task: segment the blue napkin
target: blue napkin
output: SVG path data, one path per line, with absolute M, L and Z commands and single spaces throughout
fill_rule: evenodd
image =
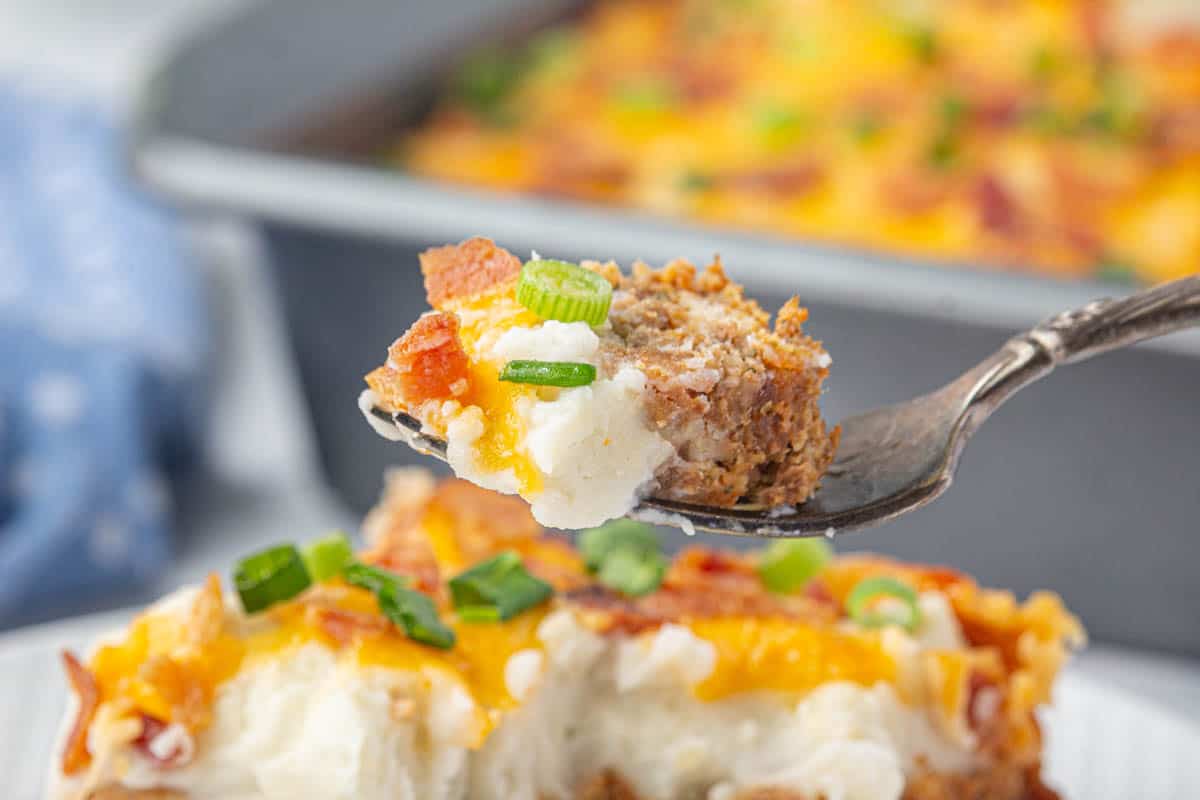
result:
M 200 278 L 186 259 L 174 219 L 132 188 L 123 169 L 121 135 L 101 111 L 82 102 L 40 95 L 19 86 L 0 84 L 0 628 L 113 603 L 152 583 L 170 553 L 169 477 L 193 453 L 203 409 L 203 375 L 209 348 L 208 324 Z

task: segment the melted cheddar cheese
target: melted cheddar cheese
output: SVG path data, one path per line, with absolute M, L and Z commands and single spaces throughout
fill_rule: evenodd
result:
M 459 340 L 470 359 L 470 387 L 461 400 L 463 406 L 477 406 L 483 413 L 484 431 L 474 445 L 478 467 L 485 472 L 494 473 L 513 470 L 521 495 L 537 494 L 541 489 L 541 475 L 522 445 L 526 426 L 518 409 L 520 401 L 537 397 L 537 389 L 529 385 L 499 381 L 500 365 L 488 360 L 485 349 L 505 331 L 516 326 L 533 327 L 542 320 L 515 301 L 513 284 L 506 285 L 470 299 L 449 301 L 443 310 L 454 312 L 460 320 Z
M 600 0 L 572 22 L 536 37 L 526 47 L 468 58 L 454 87 L 427 120 L 398 144 L 393 160 L 407 170 L 448 180 L 641 208 L 655 213 L 953 262 L 984 262 L 1068 277 L 1096 275 L 1158 281 L 1196 272 L 1200 251 L 1200 137 L 1196 123 L 1200 94 L 1200 30 L 1176 24 L 1156 30 L 1123 24 L 1137 1 L 1025 0 L 997 3 L 956 0 L 884 4 L 871 0 L 664 0 Z
M 878 634 L 870 632 L 852 633 L 802 624 L 788 619 L 748 619 L 735 616 L 692 621 L 687 627 L 716 648 L 717 658 L 712 674 L 696 687 L 696 696 L 704 700 L 715 700 L 745 691 L 770 690 L 803 693 L 830 681 L 846 681 L 866 686 L 881 682 L 895 683 L 897 670 L 894 661 L 881 649 Z

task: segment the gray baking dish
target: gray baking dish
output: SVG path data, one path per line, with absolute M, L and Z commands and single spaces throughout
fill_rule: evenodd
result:
M 383 360 L 385 348 L 425 306 L 415 255 L 425 247 L 484 233 L 519 253 L 659 262 L 682 255 L 700 262 L 720 252 L 734 275 L 770 308 L 797 292 L 812 311 L 810 328 L 835 357 L 824 405 L 830 420 L 932 389 L 984 356 L 1014 329 L 1124 287 L 1051 281 L 1026 275 L 936 267 L 873 255 L 662 220 L 632 212 L 522 196 L 503 196 L 430 183 L 378 166 L 373 159 L 387 138 L 419 116 L 454 59 L 479 42 L 515 37 L 571 11 L 572 3 L 531 0 L 404 2 L 397 0 L 269 0 L 180 44 L 147 86 L 139 109 L 133 161 L 142 178 L 168 197 L 196 208 L 238 212 L 262 223 L 329 481 L 356 510 L 374 500 L 385 465 L 414 462 L 414 456 L 374 435 L 354 407 L 363 374 Z M 1200 424 L 1200 335 L 1191 332 L 1064 370 L 1016 398 L 981 431 L 964 460 L 956 487 L 938 504 L 889 526 L 838 540 L 843 549 L 867 548 L 964 568 L 984 582 L 1024 592 L 1047 586 L 1061 592 L 1098 638 L 1200 655 Z

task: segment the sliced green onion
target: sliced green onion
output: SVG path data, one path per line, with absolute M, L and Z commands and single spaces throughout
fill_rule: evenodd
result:
M 586 568 L 590 573 L 596 573 L 609 555 L 618 548 L 631 548 L 637 551 L 659 554 L 661 550 L 659 541 L 650 525 L 630 519 L 622 518 L 612 520 L 597 528 L 587 530 L 580 534 L 578 541 L 579 550 L 584 559 Z
M 612 298 L 612 288 L 608 281 L 598 274 L 572 263 L 562 261 L 538 259 L 526 262 L 521 270 L 516 294 L 518 302 L 542 318 L 566 322 L 583 321 L 593 326 L 601 325 L 607 317 Z
M 348 583 L 371 591 L 376 597 L 380 610 L 391 622 L 404 630 L 407 636 L 417 642 L 444 649 L 452 648 L 456 639 L 454 632 L 440 621 L 436 607 L 428 596 L 407 588 L 408 578 L 384 569 L 359 562 L 353 562 L 343 568 L 342 575 Z
M 796 109 L 781 106 L 767 105 L 756 109 L 752 119 L 752 124 L 757 135 L 775 145 L 789 144 L 797 139 L 805 130 L 808 121 L 807 117 Z
M 624 83 L 615 88 L 612 98 L 617 107 L 626 112 L 639 113 L 656 113 L 668 110 L 679 102 L 678 92 L 668 82 L 652 77 L 648 77 L 643 79 Z
M 764 550 L 758 565 L 758 572 L 764 584 L 769 590 L 779 593 L 790 593 L 804 587 L 832 559 L 832 548 L 822 539 L 795 539 L 774 541 Z
M 239 561 L 234 574 L 234 582 L 244 610 L 248 613 L 256 613 L 276 604 L 292 599 L 311 585 L 311 580 L 300 554 L 295 545 L 278 545 Z
M 443 649 L 452 648 L 457 640 L 453 630 L 442 623 L 432 600 L 426 595 L 416 591 L 401 588 L 386 590 L 377 595 L 380 609 L 389 620 L 403 629 L 408 637 L 420 643 Z
M 1099 264 L 1096 271 L 1096 277 L 1103 281 L 1128 285 L 1138 283 L 1137 271 L 1128 264 L 1114 260 L 1106 259 Z
M 339 531 L 307 544 L 301 550 L 302 559 L 313 582 L 323 582 L 340 574 L 345 566 L 353 561 L 353 551 L 349 540 L 345 534 Z
M 580 534 L 579 548 L 589 572 L 594 573 L 601 583 L 624 594 L 635 597 L 652 592 L 661 584 L 668 562 L 661 552 L 660 544 L 650 525 L 626 519 L 618 519 Z
M 406 577 L 381 568 L 359 562 L 354 562 L 343 567 L 342 575 L 345 580 L 352 585 L 369 590 L 378 596 L 387 592 L 400 590 L 406 587 L 409 581 Z
M 962 97 L 955 94 L 946 94 L 939 99 L 938 108 L 938 113 L 942 124 L 949 129 L 956 129 L 967 120 L 967 116 L 970 109 L 967 103 Z
M 932 27 L 925 25 L 912 25 L 903 31 L 904 37 L 917 60 L 924 64 L 932 64 L 938 59 L 940 47 L 938 41 L 937 31 Z
M 678 185 L 681 190 L 687 192 L 696 192 L 708 190 L 714 186 L 715 182 L 714 178 L 710 175 L 700 172 L 692 170 L 684 173 L 680 176 Z
M 865 145 L 875 140 L 885 126 L 882 117 L 869 113 L 862 113 L 854 118 L 850 125 L 850 133 L 853 140 L 860 145 Z
M 595 367 L 589 364 L 573 362 L 554 362 L 527 360 L 515 360 L 507 363 L 499 375 L 500 381 L 558 387 L 573 387 L 589 385 L 595 380 L 597 372 Z
M 597 573 L 597 578 L 601 583 L 630 597 L 638 597 L 655 591 L 662 582 L 667 566 L 666 560 L 661 554 L 644 552 L 631 547 L 620 547 L 607 554 Z
M 485 117 L 490 117 L 497 113 L 519 83 L 523 75 L 524 66 L 519 59 L 510 54 L 497 50 L 484 50 L 475 53 L 463 63 L 454 79 L 454 91 L 473 112 Z
M 951 132 L 942 132 L 932 141 L 927 154 L 928 160 L 931 165 L 938 168 L 947 168 L 953 163 L 957 156 L 959 151 L 958 139 Z
M 882 576 L 862 580 L 853 589 L 847 599 L 847 610 L 852 620 L 866 628 L 876 628 L 891 625 L 899 625 L 912 633 L 920 624 L 921 618 L 917 594 L 909 584 L 891 577 Z
M 468 622 L 490 622 L 506 620 L 547 600 L 553 593 L 552 587 L 526 571 L 518 554 L 511 551 L 506 551 L 473 567 L 448 581 L 452 599 L 460 618 Z

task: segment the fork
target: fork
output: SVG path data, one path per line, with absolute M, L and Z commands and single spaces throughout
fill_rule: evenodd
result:
M 644 498 L 628 515 L 649 522 L 720 534 L 777 538 L 820 536 L 876 526 L 929 504 L 950 486 L 962 452 L 973 433 L 1011 396 L 1056 368 L 1200 324 L 1200 278 L 1198 274 L 1124 297 L 1097 300 L 1077 310 L 1064 312 L 1008 340 L 999 350 L 943 388 L 909 401 L 844 419 L 838 452 L 815 494 L 800 506 L 763 507 L 743 504 L 727 508 L 702 506 L 654 497 Z M 423 453 L 446 460 L 446 442 L 421 432 L 421 424 L 409 415 L 365 407 L 378 431 Z

